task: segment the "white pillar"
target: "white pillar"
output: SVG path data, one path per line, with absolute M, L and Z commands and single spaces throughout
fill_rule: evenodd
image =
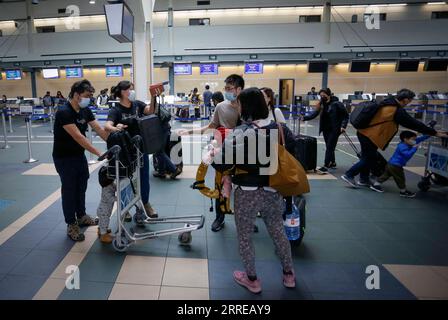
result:
M 27 37 L 28 53 L 31 54 L 35 51 L 34 50 L 32 40 L 32 34 L 34 30 L 34 17 L 31 0 L 27 0 L 26 2 L 27 20 Z
M 325 1 L 323 9 L 323 21 L 325 25 L 325 39 L 326 43 L 330 43 L 331 37 L 331 1 L 327 0 L 329 1 Z

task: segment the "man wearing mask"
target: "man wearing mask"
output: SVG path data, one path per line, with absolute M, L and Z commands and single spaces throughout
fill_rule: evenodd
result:
M 54 105 L 54 102 L 52 97 L 51 96 L 49 91 L 48 90 L 43 98 L 43 106 L 47 108 Z
M 315 92 L 315 87 L 312 87 L 310 93 L 309 91 L 307 95 L 316 96 L 318 95 L 316 91 Z
M 335 152 L 339 136 L 341 133 L 345 132 L 348 122 L 349 116 L 345 106 L 340 102 L 338 98 L 334 96 L 329 88 L 319 90 L 319 94 L 321 98 L 320 102 L 318 103 L 314 112 L 308 116 L 303 117 L 304 122 L 314 119 L 320 114 L 320 124 L 319 133 L 322 133 L 325 141 L 326 147 L 324 166 L 317 169 L 320 174 L 327 174 L 329 169 L 336 169 Z
M 69 95 L 69 101 L 58 109 L 55 116 L 54 129 L 53 159 L 57 171 L 61 180 L 61 188 L 63 212 L 67 226 L 67 234 L 73 241 L 83 241 L 85 238 L 79 227 L 95 225 L 96 221 L 86 213 L 85 202 L 85 194 L 89 177 L 89 172 L 87 160 L 84 152 L 86 150 L 97 156 L 101 156 L 101 151 L 94 147 L 86 137 L 85 133 L 89 125 L 105 142 L 108 135 L 101 127 L 88 107 L 93 88 L 88 80 L 82 80 L 73 84 Z
M 216 105 L 212 120 L 209 125 L 198 129 L 184 130 L 177 131 L 179 135 L 201 134 L 207 130 L 213 130 L 219 127 L 223 127 L 227 129 L 232 129 L 236 127 L 240 118 L 240 111 L 237 97 L 244 88 L 245 83 L 243 78 L 240 75 L 232 74 L 225 79 L 224 98 L 225 100 Z M 222 229 L 224 226 L 225 213 L 218 211 L 216 218 L 212 225 L 212 231 L 216 232 Z

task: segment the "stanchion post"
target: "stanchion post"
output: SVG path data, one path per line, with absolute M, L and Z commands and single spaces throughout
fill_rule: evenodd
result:
M 9 149 L 10 147 L 8 143 L 8 141 L 6 125 L 5 115 L 6 109 L 3 109 L 1 113 L 2 121 L 3 130 L 4 138 L 4 146 L 0 149 Z
M 27 114 L 27 116 L 29 123 L 30 139 L 34 139 L 35 137 L 32 130 L 32 115 L 28 116 Z
M 91 144 L 93 144 L 93 134 L 92 129 L 89 124 L 88 126 L 89 138 Z M 97 163 L 97 160 L 93 159 L 92 153 L 89 153 L 89 159 L 88 164 L 91 165 Z
M 10 107 L 8 107 L 9 128 L 9 132 L 12 133 L 14 132 L 12 125 L 12 111 Z
M 33 163 L 38 161 L 38 160 L 33 158 L 32 156 L 31 143 L 31 121 L 30 116 L 27 115 L 25 118 L 27 133 L 28 152 L 29 157 L 28 159 L 23 161 L 25 163 Z
M 53 126 L 53 106 L 51 106 L 49 107 L 49 111 L 50 127 L 50 132 L 53 133 L 54 133 Z

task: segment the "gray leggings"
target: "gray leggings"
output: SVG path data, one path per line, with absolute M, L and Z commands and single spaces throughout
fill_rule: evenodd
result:
M 239 252 L 248 276 L 256 276 L 255 261 L 255 251 L 251 237 L 254 229 L 257 212 L 261 213 L 262 217 L 270 236 L 274 242 L 276 253 L 280 259 L 285 272 L 289 272 L 293 271 L 293 264 L 290 244 L 285 233 L 282 215 L 283 211 L 283 197 L 277 192 L 266 191 L 261 188 L 254 191 L 245 191 L 238 187 L 235 191 L 235 220 L 239 243 Z
M 103 188 L 102 187 L 101 198 L 100 203 L 97 210 L 97 215 L 99 220 L 98 224 L 99 228 L 101 234 L 105 234 L 107 231 L 108 226 L 109 228 L 110 217 L 112 213 L 113 207 L 115 200 L 115 196 L 116 188 L 115 183 L 113 183 Z

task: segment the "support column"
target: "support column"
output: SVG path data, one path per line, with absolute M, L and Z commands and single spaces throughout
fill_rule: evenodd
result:
M 174 44 L 173 27 L 174 23 L 173 8 L 173 1 L 171 0 L 169 0 L 168 7 L 168 23 L 169 41 L 169 48 L 171 49 L 171 53 L 173 53 L 174 49 Z
M 325 42 L 329 44 L 331 39 L 331 1 L 327 1 L 324 3 L 323 12 L 323 22 L 325 25 Z
M 326 73 L 325 71 L 322 75 L 322 88 L 327 88 L 328 86 L 328 70 Z
M 32 96 L 33 98 L 37 98 L 36 81 L 36 72 L 34 68 L 32 68 L 30 72 L 31 88 L 32 92 Z
M 27 22 L 27 39 L 28 53 L 31 54 L 35 51 L 34 50 L 32 40 L 32 36 L 34 29 L 34 17 L 31 0 L 27 0 L 26 2 Z
M 174 77 L 174 69 L 173 64 L 170 64 L 169 69 L 169 78 L 170 90 L 169 94 L 171 95 L 175 95 L 175 91 L 174 84 L 175 84 Z

